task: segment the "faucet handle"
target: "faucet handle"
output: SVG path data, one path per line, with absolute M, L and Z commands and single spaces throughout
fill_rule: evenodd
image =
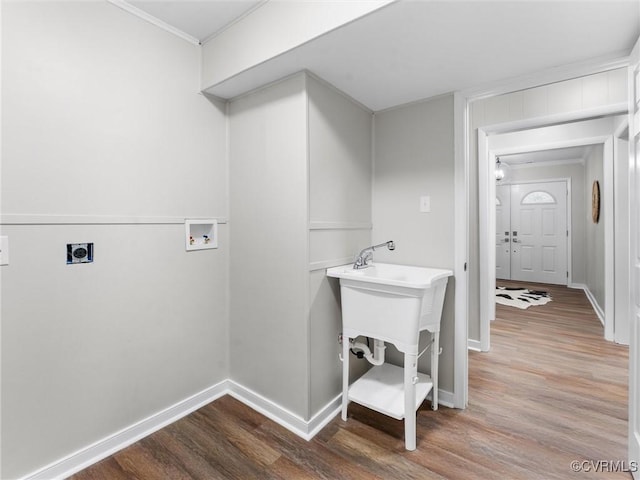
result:
M 366 268 L 373 259 L 373 253 L 375 249 L 386 245 L 389 250 L 395 250 L 395 244 L 392 240 L 378 245 L 374 245 L 366 248 L 361 251 L 357 256 L 354 263 L 353 269 Z

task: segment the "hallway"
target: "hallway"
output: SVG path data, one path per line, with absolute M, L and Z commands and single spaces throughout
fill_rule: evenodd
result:
M 506 464 L 513 463 L 504 473 L 511 478 L 629 478 L 631 474 L 591 473 L 571 474 L 569 467 L 572 460 L 594 460 L 621 461 L 627 459 L 627 419 L 628 347 L 604 341 L 602 327 L 583 291 L 560 286 L 498 280 L 498 285 L 521 287 L 547 291 L 554 300 L 546 305 L 530 307 L 527 311 L 497 304 L 496 319 L 491 325 L 491 350 L 488 354 L 470 352 L 469 413 L 497 439 L 488 447 L 489 455 Z M 530 470 L 528 475 L 514 471 L 513 466 Z
M 571 461 L 623 461 L 627 454 L 627 348 L 604 341 L 601 325 L 582 291 L 549 285 L 537 286 L 550 292 L 553 301 L 546 305 L 522 310 L 498 305 L 497 319 L 492 325 L 492 350 L 488 353 L 470 352 L 469 407 L 464 411 L 442 408 L 434 413 L 426 401 L 418 412 L 418 449 L 412 453 L 404 450 L 403 423 L 354 404 L 349 407 L 349 421 L 343 422 L 338 416 L 309 443 L 303 440 L 228 396 L 222 398 L 73 477 L 77 480 L 258 478 L 293 479 L 309 478 L 340 479 L 553 479 L 571 478 L 586 479 L 631 478 L 629 473 L 572 472 Z

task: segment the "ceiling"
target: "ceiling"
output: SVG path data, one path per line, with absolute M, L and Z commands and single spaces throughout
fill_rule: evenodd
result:
M 628 55 L 640 33 L 640 2 L 636 0 L 511 0 L 507 1 L 465 0 L 415 0 L 396 2 L 211 87 L 206 91 L 223 98 L 230 98 L 303 69 L 309 70 L 375 111 L 453 91 L 485 85 L 562 66 L 600 58 L 615 58 Z M 251 9 L 258 8 L 262 2 L 244 0 L 230 1 L 159 1 L 129 0 L 132 5 L 201 40 L 208 38 Z

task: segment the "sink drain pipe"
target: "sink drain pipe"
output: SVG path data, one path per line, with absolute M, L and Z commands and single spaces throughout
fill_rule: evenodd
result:
M 374 349 L 373 354 L 367 344 L 350 340 L 350 347 L 354 350 L 359 350 L 363 352 L 365 358 L 373 365 L 378 366 L 383 364 L 385 360 L 385 351 L 386 347 L 384 341 L 378 339 L 374 339 Z

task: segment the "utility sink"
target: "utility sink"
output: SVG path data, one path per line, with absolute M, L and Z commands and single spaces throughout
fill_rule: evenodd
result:
M 453 274 L 452 270 L 379 263 L 375 263 L 367 268 L 355 270 L 351 264 L 327 269 L 327 276 L 340 279 L 342 303 L 343 334 L 352 338 L 361 335 L 386 341 L 393 343 L 400 351 L 413 354 L 418 353 L 418 336 L 420 331 L 427 330 L 433 333 L 439 329 L 440 321 L 448 277 Z
M 327 269 L 327 276 L 340 279 L 343 330 L 342 335 L 343 386 L 342 401 L 342 419 L 346 421 L 348 405 L 352 401 L 405 422 L 405 445 L 407 450 L 416 450 L 416 411 L 428 394 L 432 394 L 432 409 L 436 411 L 438 404 L 438 367 L 440 322 L 448 277 L 454 273 L 450 270 L 379 263 L 372 263 L 366 268 L 354 269 L 351 264 Z M 384 357 L 373 361 L 374 367 L 353 383 L 349 385 L 349 369 L 350 347 L 358 336 L 372 337 L 376 346 L 389 342 L 404 354 L 404 368 L 384 363 Z M 430 376 L 417 371 L 419 337 L 422 330 L 431 332 L 431 341 L 428 346 L 431 350 Z

